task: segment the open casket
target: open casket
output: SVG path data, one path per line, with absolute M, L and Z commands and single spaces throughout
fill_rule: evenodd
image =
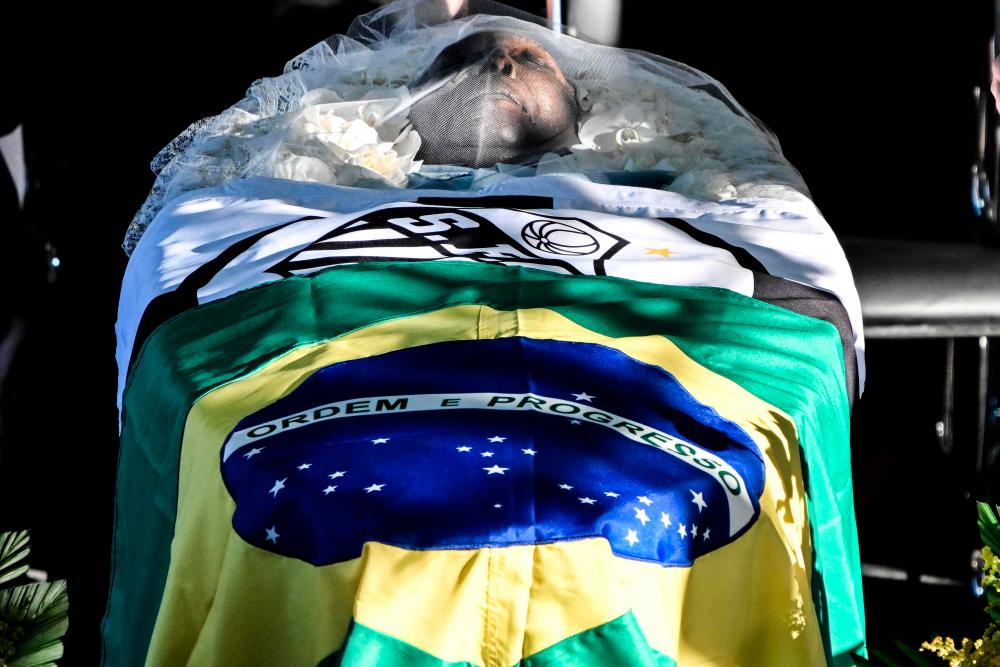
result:
M 122 435 L 111 595 L 103 629 L 106 664 L 314 665 L 319 664 L 811 664 L 847 660 L 865 644 L 849 453 L 850 404 L 863 382 L 863 344 L 857 295 L 842 249 L 772 136 L 713 80 L 685 66 L 650 55 L 590 44 L 476 3 L 444 23 L 428 4 L 397 1 L 356 22 L 348 35 L 315 46 L 222 115 L 196 123 L 156 158 L 157 184 L 131 227 L 117 331 Z M 552 132 L 531 76 L 565 81 L 570 124 Z

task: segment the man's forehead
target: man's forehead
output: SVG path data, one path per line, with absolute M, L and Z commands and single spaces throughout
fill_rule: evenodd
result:
M 429 67 L 419 79 L 424 80 L 480 62 L 498 50 L 514 56 L 528 52 L 535 58 L 542 60 L 556 75 L 559 80 L 566 81 L 557 61 L 541 43 L 521 34 L 497 30 L 485 30 L 475 32 L 447 46 L 436 56 Z
M 470 50 L 486 50 L 498 47 L 509 48 L 524 48 L 530 46 L 542 48 L 538 42 L 516 33 L 493 29 L 477 31 L 465 37 L 450 45 L 445 51 L 449 48 L 464 47 Z
M 522 35 L 511 33 L 506 33 L 497 31 L 493 31 L 485 34 L 498 47 L 511 50 L 518 50 L 530 48 L 545 50 L 539 43 Z

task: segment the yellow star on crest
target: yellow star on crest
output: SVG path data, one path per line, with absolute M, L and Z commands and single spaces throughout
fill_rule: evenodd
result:
M 666 258 L 670 256 L 671 252 L 669 248 L 662 248 L 658 249 L 654 248 L 647 248 L 645 254 L 659 255 Z

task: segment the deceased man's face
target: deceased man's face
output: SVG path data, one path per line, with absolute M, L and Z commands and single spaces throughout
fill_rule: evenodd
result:
M 537 43 L 523 37 L 493 32 L 478 32 L 446 48 L 416 82 L 417 94 L 423 89 L 438 87 L 414 104 L 409 118 L 422 139 L 420 158 L 431 164 L 455 164 L 476 167 L 490 166 L 501 162 L 512 163 L 524 162 L 548 150 L 563 148 L 577 142 L 576 123 L 580 113 L 573 89 L 550 54 Z

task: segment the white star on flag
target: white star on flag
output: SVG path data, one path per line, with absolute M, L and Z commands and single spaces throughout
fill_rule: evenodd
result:
M 328 485 L 323 491 L 324 495 L 328 495 L 336 490 L 337 486 L 335 485 Z
M 582 497 L 577 499 L 583 504 L 585 504 L 590 505 L 595 504 L 596 500 L 588 497 Z
M 287 479 L 287 477 L 280 480 L 276 480 L 273 487 L 269 492 L 276 498 L 277 493 L 285 487 L 284 483 Z
M 496 505 L 495 503 L 493 507 L 498 509 L 501 508 L 502 508 L 502 504 L 497 503 Z
M 692 524 L 691 536 L 695 539 L 698 535 L 698 528 L 696 524 Z
M 493 456 L 495 454 L 494 453 L 490 451 L 486 451 L 481 453 L 481 456 L 486 457 L 488 458 Z
M 680 536 L 682 540 L 686 537 L 687 534 L 685 524 L 683 524 L 683 523 L 679 525 L 677 532 Z
M 382 437 L 374 439 L 371 440 L 372 444 L 382 444 L 387 443 L 390 439 L 391 438 Z
M 559 485 L 559 488 L 565 490 L 572 490 L 574 486 L 563 483 Z
M 530 449 L 532 448 L 525 448 L 527 449 L 522 449 L 522 452 L 527 455 L 533 456 L 537 453 L 536 450 Z
M 331 479 L 336 479 L 345 476 L 347 471 L 337 471 L 327 476 Z
M 705 530 L 703 534 L 703 541 L 707 541 L 709 538 L 710 528 L 705 529 Z
M 460 446 L 455 449 L 459 452 L 467 452 L 471 451 L 472 448 L 468 446 Z
M 505 471 L 510 468 L 506 468 L 496 465 L 489 467 L 484 467 L 483 470 L 488 472 L 490 475 L 494 474 L 498 474 L 503 475 Z
M 648 516 L 643 508 L 633 508 L 635 512 L 635 518 L 639 520 L 643 526 L 650 520 Z
M 277 538 L 281 536 L 276 532 L 276 526 L 272 526 L 272 527 L 266 530 L 267 537 L 265 538 L 269 541 L 272 541 L 272 543 L 276 544 Z
M 368 487 L 364 489 L 366 493 L 370 493 L 376 491 L 381 491 L 386 484 L 385 483 L 381 484 L 376 484 L 374 483 Z
M 691 502 L 697 505 L 700 513 L 703 509 L 707 507 L 707 503 L 704 501 L 702 492 L 694 492 L 693 490 L 689 490 L 693 496 Z
M 608 492 L 604 492 L 604 495 L 609 496 L 607 497 L 615 498 L 619 497 L 619 494 L 615 492 L 609 491 Z
M 661 512 L 660 520 L 663 524 L 665 528 L 669 528 L 671 522 L 669 514 Z
M 506 439 L 506 437 L 495 436 L 488 438 L 489 442 L 499 443 L 500 442 L 504 442 Z
M 258 454 L 262 452 L 263 448 L 253 448 L 243 456 L 247 459 L 249 459 Z
M 297 467 L 298 470 L 305 470 L 311 468 L 312 464 L 308 463 L 304 463 Z
M 639 496 L 638 495 L 637 500 L 647 506 L 651 505 L 653 503 L 652 502 L 648 497 L 644 496 Z
M 581 401 L 591 402 L 595 397 L 587 394 L 586 392 L 577 394 L 573 394 L 576 400 Z
M 579 424 L 583 423 L 578 420 L 574 419 L 575 420 L 571 420 L 570 423 L 572 425 L 581 425 Z
M 627 535 L 625 539 L 630 545 L 630 546 L 634 546 L 639 540 L 637 534 L 635 530 L 629 529 Z

